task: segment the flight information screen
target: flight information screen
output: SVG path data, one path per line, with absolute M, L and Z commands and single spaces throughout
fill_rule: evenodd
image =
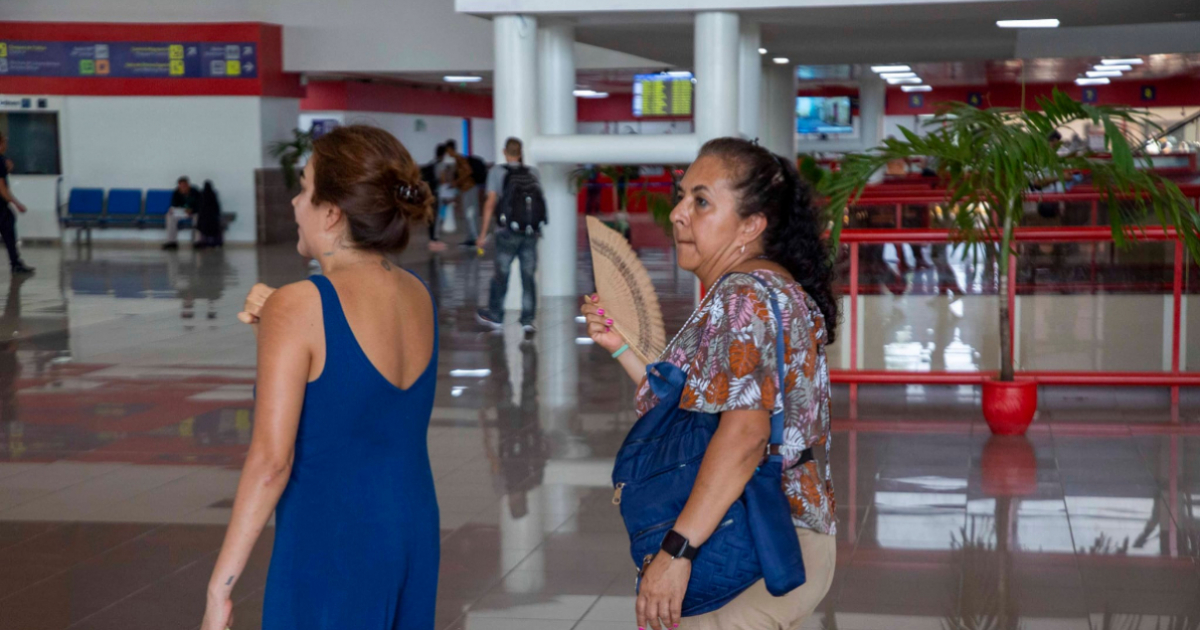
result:
M 692 115 L 692 105 L 694 86 L 694 78 L 691 72 L 664 72 L 664 73 L 636 75 L 633 88 L 633 113 L 635 117 L 684 117 Z

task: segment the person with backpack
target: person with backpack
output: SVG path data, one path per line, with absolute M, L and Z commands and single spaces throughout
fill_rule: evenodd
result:
M 450 139 L 445 144 L 447 152 L 455 161 L 454 185 L 459 194 L 459 205 L 467 225 L 467 239 L 460 244 L 464 247 L 475 247 L 479 234 L 478 222 L 480 207 L 480 188 L 486 185 L 488 173 L 488 167 L 482 158 L 472 155 L 464 155 L 458 152 L 456 141 Z
M 496 270 L 490 286 L 489 305 L 477 311 L 477 319 L 485 325 L 498 329 L 502 326 L 510 269 L 514 259 L 519 260 L 523 291 L 521 315 L 521 323 L 526 335 L 535 333 L 537 243 L 547 219 L 546 205 L 536 168 L 524 165 L 522 143 L 518 138 L 510 138 L 505 142 L 504 155 L 507 163 L 492 167 L 487 177 L 485 205 L 482 218 L 481 232 L 476 245 L 484 248 L 488 239 L 487 233 L 492 217 L 496 215 Z

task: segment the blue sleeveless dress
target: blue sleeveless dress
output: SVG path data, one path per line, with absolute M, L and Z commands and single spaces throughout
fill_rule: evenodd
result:
M 429 630 L 433 628 L 440 551 L 439 514 L 427 445 L 427 433 L 434 402 L 438 354 L 436 308 L 432 359 L 424 372 L 407 390 L 394 386 L 373 366 L 353 335 L 333 285 L 323 276 L 311 277 L 321 294 L 327 359 L 321 377 L 307 385 L 289 482 L 277 506 L 274 547 L 264 599 L 263 630 Z

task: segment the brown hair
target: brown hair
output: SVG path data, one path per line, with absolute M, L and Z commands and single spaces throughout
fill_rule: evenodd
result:
M 428 185 L 422 180 L 419 168 L 403 145 L 387 131 L 368 125 L 351 125 L 337 128 L 314 141 L 312 154 L 314 178 L 312 200 L 314 204 L 328 203 L 338 206 L 345 216 L 353 245 L 359 249 L 384 252 L 396 252 L 404 249 L 409 241 L 411 223 L 427 223 L 431 219 L 433 197 Z
M 511 137 L 506 140 L 504 152 L 507 156 L 513 157 L 523 161 L 523 146 L 521 140 L 515 137 Z

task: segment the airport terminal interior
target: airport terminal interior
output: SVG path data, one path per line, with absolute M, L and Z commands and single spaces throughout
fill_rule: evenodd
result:
M 238 317 L 252 286 L 300 283 L 321 269 L 298 253 L 288 157 L 304 162 L 314 140 L 342 126 L 365 122 L 391 132 L 421 165 L 433 165 L 446 142 L 486 166 L 503 162 L 506 139 L 520 137 L 544 189 L 549 219 L 540 237 L 535 327 L 521 327 L 521 274 L 511 271 L 504 322 L 495 330 L 478 321 L 496 268 L 496 243 L 475 247 L 481 203 L 448 203 L 394 260 L 426 282 L 436 305 L 439 355 L 428 445 L 440 517 L 436 630 L 633 630 L 638 568 L 614 494 L 613 461 L 635 422 L 637 384 L 589 335 L 579 304 L 597 288 L 585 218 L 597 217 L 624 235 L 650 275 L 670 340 L 707 291 L 679 262 L 667 214 L 703 141 L 740 135 L 796 162 L 801 173 L 840 173 L 849 155 L 927 134 L 945 101 L 980 108 L 1039 109 L 1056 92 L 1086 107 L 1134 108 L 1147 123 L 1117 129 L 1078 119 L 1059 128 L 1062 147 L 1107 165 L 1113 133 L 1133 137 L 1133 167 L 1174 185 L 1185 213 L 1200 213 L 1200 8 L 1193 0 L 998 1 L 655 0 L 554 3 L 544 0 L 216 0 L 208 2 L 5 0 L 0 6 L 0 140 L 22 266 L 0 280 L 0 630 L 197 630 L 255 426 L 256 336 Z M 1027 193 L 1006 272 L 994 252 L 959 246 L 938 164 L 926 155 L 891 160 L 846 207 L 834 264 L 841 313 L 837 341 L 827 348 L 833 428 L 828 460 L 836 502 L 836 565 L 829 591 L 799 627 L 805 630 L 1200 630 L 1200 266 L 1180 232 L 1151 220 L 1122 248 L 1110 229 L 1129 199 L 1112 201 L 1086 171 Z M 233 593 L 233 630 L 262 628 L 274 521 L 263 532 Z M 989 409 L 994 378 L 1006 362 L 1035 394 L 1033 422 L 1019 435 L 1001 435 Z M 176 210 L 181 176 L 199 198 L 207 182 L 220 198 L 217 230 Z

